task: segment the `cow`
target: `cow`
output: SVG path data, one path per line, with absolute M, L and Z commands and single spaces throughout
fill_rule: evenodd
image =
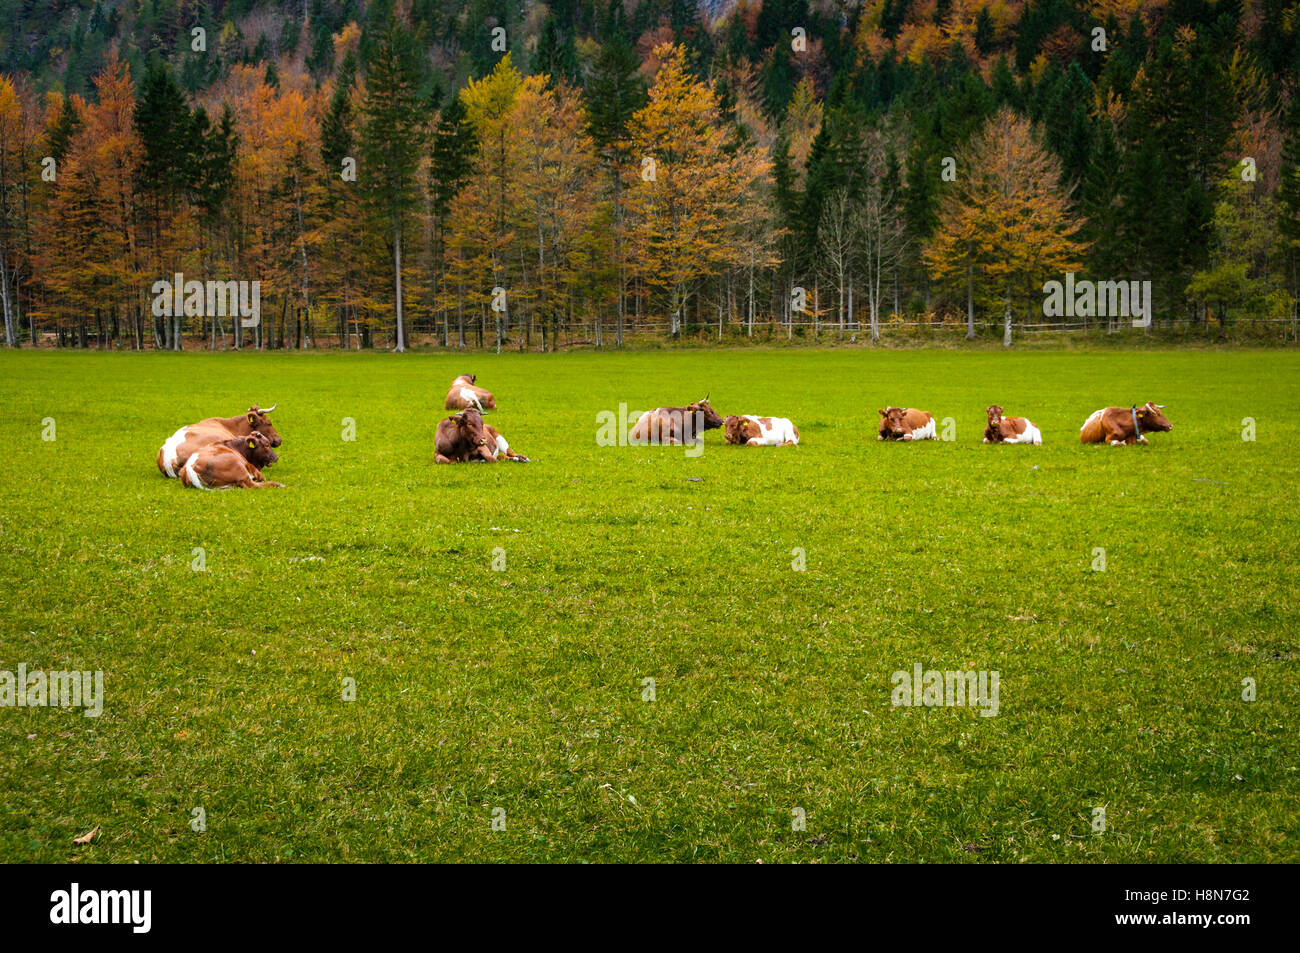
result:
M 484 423 L 481 413 L 472 406 L 439 422 L 435 439 L 435 463 L 482 462 L 496 462 L 500 455 L 513 462 L 530 462 L 528 458 L 514 451 L 503 436 L 493 427 Z
M 458 411 L 473 407 L 482 412 L 497 409 L 494 395 L 488 390 L 475 386 L 476 374 L 462 374 L 453 381 L 446 398 L 445 409 Z
M 1094 412 L 1081 427 L 1080 441 L 1085 444 L 1098 443 L 1108 443 L 1114 446 L 1120 445 L 1147 444 L 1146 432 L 1170 432 L 1173 426 L 1162 412 L 1164 405 L 1156 405 L 1149 401 L 1141 408 L 1108 407 Z
M 1025 417 L 1004 417 L 1002 406 L 992 405 L 986 409 L 988 424 L 984 433 L 983 443 L 1012 443 L 1042 445 L 1042 439 L 1040 430 Z
M 710 406 L 707 397 L 692 403 L 685 407 L 661 407 L 651 411 L 644 412 L 633 426 L 629 443 L 664 445 L 673 444 L 698 443 L 703 431 L 721 428 L 724 424 L 723 418 Z
M 734 445 L 763 446 L 783 446 L 798 445 L 800 437 L 797 427 L 787 418 L 753 416 L 749 415 L 729 415 L 724 422 L 724 427 L 726 443 Z
M 277 404 L 263 410 L 256 405 L 250 407 L 246 414 L 225 418 L 208 418 L 197 423 L 181 427 L 169 438 L 159 450 L 156 463 L 164 477 L 177 478 L 190 455 L 203 447 L 237 437 L 246 437 L 255 432 L 260 432 L 268 438 L 271 447 L 279 447 L 282 442 L 268 415 L 276 409 Z
M 249 488 L 283 487 L 283 484 L 267 481 L 260 470 L 278 461 L 278 456 L 272 448 L 271 439 L 259 431 L 250 434 L 207 445 L 190 454 L 180 472 L 181 485 L 207 490 L 236 487 Z
M 890 408 L 877 410 L 881 418 L 879 426 L 878 440 L 901 440 L 905 441 L 937 439 L 934 417 L 928 412 L 910 408 L 888 407 Z

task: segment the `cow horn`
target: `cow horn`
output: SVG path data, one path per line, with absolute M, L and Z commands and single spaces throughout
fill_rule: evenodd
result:
M 1163 409 L 1166 405 L 1152 405 L 1156 408 L 1159 409 Z
M 261 413 L 268 414 L 274 412 L 279 403 L 277 403 L 268 408 L 263 409 Z

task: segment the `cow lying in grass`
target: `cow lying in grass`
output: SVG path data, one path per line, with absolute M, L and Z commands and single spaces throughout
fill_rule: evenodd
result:
M 269 466 L 279 460 L 268 437 L 259 431 L 249 435 L 233 438 L 203 447 L 190 455 L 179 473 L 183 486 L 208 490 L 235 487 L 252 488 L 283 487 L 283 484 L 266 481 L 261 472 L 261 468 Z
M 1145 432 L 1168 432 L 1172 430 L 1172 425 L 1162 412 L 1163 406 L 1148 402 L 1141 408 L 1111 407 L 1096 411 L 1087 419 L 1081 429 L 1081 443 L 1106 443 L 1117 445 L 1147 444 Z
M 1042 441 L 1041 432 L 1025 417 L 1003 417 L 1003 407 L 991 404 L 986 410 L 988 422 L 984 435 L 984 443 L 1013 443 L 1041 445 Z
M 463 410 L 473 407 L 481 412 L 496 409 L 496 403 L 493 394 L 488 390 L 475 386 L 476 374 L 462 374 L 453 381 L 446 398 L 445 409 L 452 410 Z
M 635 444 L 671 445 L 699 442 L 704 431 L 721 428 L 725 422 L 710 405 L 707 397 L 684 407 L 663 407 L 643 413 L 634 425 L 629 442 Z
M 890 407 L 878 410 L 881 418 L 877 440 L 901 440 L 905 441 L 937 439 L 934 417 L 928 412 L 910 408 Z
M 797 445 L 800 439 L 797 427 L 788 418 L 765 417 L 746 415 L 729 415 L 723 423 L 727 444 L 755 446 L 780 446 Z
M 486 462 L 496 462 L 500 456 L 515 462 L 529 462 L 529 458 L 514 451 L 503 436 L 494 428 L 484 423 L 481 413 L 475 408 L 471 407 L 441 421 L 438 426 L 435 441 L 435 463 Z
M 264 410 L 254 405 L 243 415 L 226 418 L 209 418 L 194 424 L 183 426 L 170 437 L 159 450 L 157 457 L 157 465 L 161 473 L 170 478 L 178 478 L 189 457 L 201 448 L 238 437 L 246 437 L 255 432 L 260 432 L 269 439 L 271 447 L 279 447 L 282 441 L 270 420 L 269 415 L 278 404 Z

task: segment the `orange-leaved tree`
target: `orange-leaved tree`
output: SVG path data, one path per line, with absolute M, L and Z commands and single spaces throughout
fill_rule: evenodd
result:
M 1013 296 L 1023 291 L 1028 306 L 1043 279 L 1079 268 L 1086 245 L 1074 237 L 1083 224 L 1069 206 L 1069 190 L 1062 185 L 1061 162 L 1045 144 L 1036 125 L 1004 106 L 956 157 L 956 181 L 945 184 L 940 203 L 938 228 L 922 253 L 934 281 L 965 289 L 969 338 L 975 335 L 974 313 L 977 298 L 986 306 L 1000 304 L 1009 320 Z
M 634 155 L 640 160 L 631 167 L 626 201 L 631 224 L 629 236 L 635 252 L 633 260 L 636 273 L 646 285 L 660 293 L 670 315 L 672 334 L 679 334 L 687 301 L 701 279 L 728 265 L 744 265 L 747 251 L 737 246 L 738 236 L 743 233 L 745 201 L 764 181 L 771 167 L 765 152 L 750 143 L 734 141 L 722 118 L 716 93 L 688 71 L 684 48 L 667 42 L 653 51 L 660 64 L 649 92 L 649 101 L 632 118 L 630 133 Z

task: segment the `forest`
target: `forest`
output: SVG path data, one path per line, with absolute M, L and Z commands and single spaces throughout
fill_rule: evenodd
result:
M 145 349 L 490 347 L 544 350 L 646 341 L 877 340 L 895 331 L 943 327 L 969 338 L 1129 325 L 1129 314 L 1091 294 L 1052 309 L 1046 283 L 1146 287 L 1152 333 L 1247 334 L 1295 339 L 1300 288 L 1300 2 L 1211 0 L 699 0 L 301 0 L 0 0 L 0 295 L 6 346 Z M 205 283 L 241 283 L 260 299 L 260 320 L 249 323 L 203 294 Z

